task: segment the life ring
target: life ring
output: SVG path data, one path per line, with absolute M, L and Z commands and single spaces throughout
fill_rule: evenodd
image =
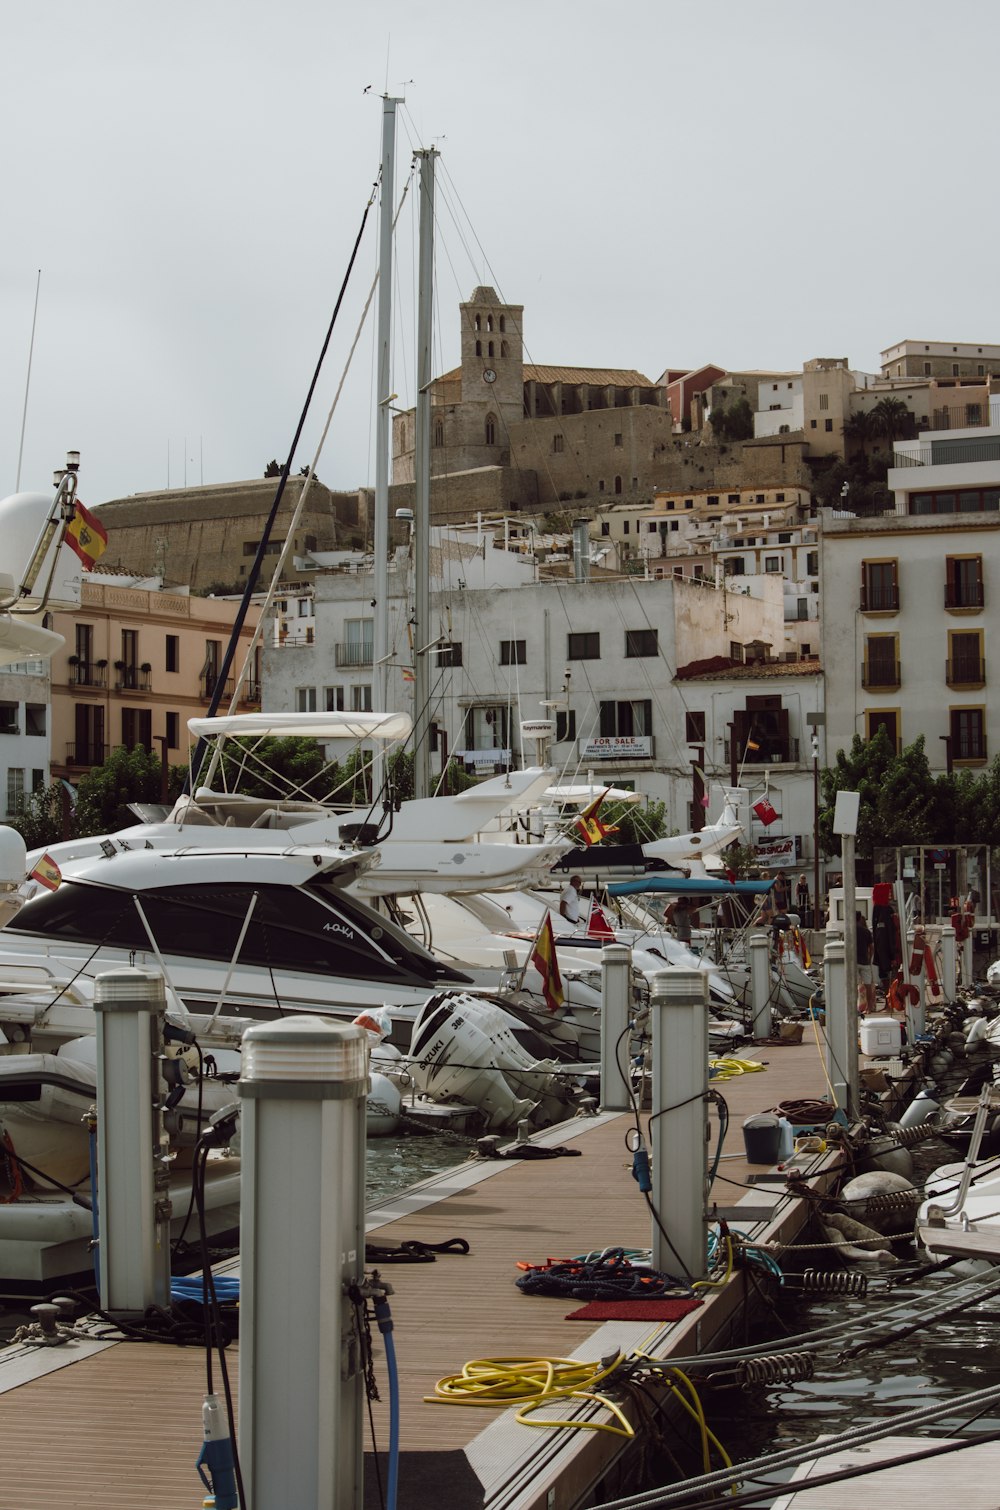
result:
M 970 935 L 971 930 L 968 916 L 962 912 L 956 911 L 951 916 L 950 922 L 955 934 L 956 942 L 961 945 Z
M 905 1015 L 909 1005 L 918 1005 L 920 997 L 918 989 L 914 986 L 897 977 L 890 985 L 886 998 L 886 1005 L 889 1010 Z

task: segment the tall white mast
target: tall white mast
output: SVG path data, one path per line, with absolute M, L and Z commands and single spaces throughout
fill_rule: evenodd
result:
M 388 695 L 388 617 L 389 471 L 391 428 L 391 386 L 392 241 L 395 161 L 396 107 L 401 100 L 384 95 L 383 100 L 379 259 L 376 467 L 374 530 L 373 708 L 386 710 Z M 373 798 L 377 797 L 384 780 L 384 751 L 377 745 L 372 762 Z
M 430 482 L 430 419 L 432 366 L 434 203 L 436 150 L 430 149 L 415 153 L 420 162 L 417 354 L 417 386 L 415 423 L 414 616 L 414 788 L 417 799 L 430 795 L 429 758 L 429 712 L 431 639 L 429 603 Z

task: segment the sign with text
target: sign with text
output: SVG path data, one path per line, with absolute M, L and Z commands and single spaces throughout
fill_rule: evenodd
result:
M 580 738 L 578 748 L 578 757 L 582 760 L 611 760 L 626 761 L 651 759 L 653 754 L 653 736 L 607 736 L 594 738 Z
M 467 765 L 492 767 L 497 766 L 507 770 L 511 765 L 511 751 L 507 749 L 492 749 L 473 749 L 459 750 L 452 752 L 454 759 Z
M 795 844 L 794 837 L 763 841 L 754 846 L 755 857 L 759 861 L 769 865 L 780 866 L 794 862 L 795 856 Z

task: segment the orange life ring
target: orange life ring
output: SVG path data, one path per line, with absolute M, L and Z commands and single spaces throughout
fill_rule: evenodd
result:
M 886 1004 L 889 1010 L 905 1014 L 908 1005 L 915 1005 L 919 1003 L 919 992 L 916 987 L 897 978 L 891 984 L 887 993 Z

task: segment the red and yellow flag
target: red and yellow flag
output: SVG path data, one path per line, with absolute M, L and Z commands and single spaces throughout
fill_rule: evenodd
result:
M 47 852 L 40 859 L 30 873 L 29 879 L 34 879 L 46 888 L 54 891 L 61 884 L 61 872 L 57 864 Z
M 530 957 L 531 962 L 541 975 L 543 994 L 548 1010 L 554 1012 L 565 1003 L 560 971 L 556 955 L 556 948 L 550 913 L 546 910 L 543 921 L 536 936 Z
M 618 832 L 617 825 L 605 825 L 597 816 L 600 808 L 607 794 L 607 788 L 582 812 L 576 822 L 576 827 L 587 847 L 598 842 L 607 835 Z
M 77 555 L 83 564 L 85 570 L 91 570 L 106 548 L 108 540 L 107 532 L 99 520 L 77 500 L 73 517 L 67 524 L 64 535 L 65 542 Z

